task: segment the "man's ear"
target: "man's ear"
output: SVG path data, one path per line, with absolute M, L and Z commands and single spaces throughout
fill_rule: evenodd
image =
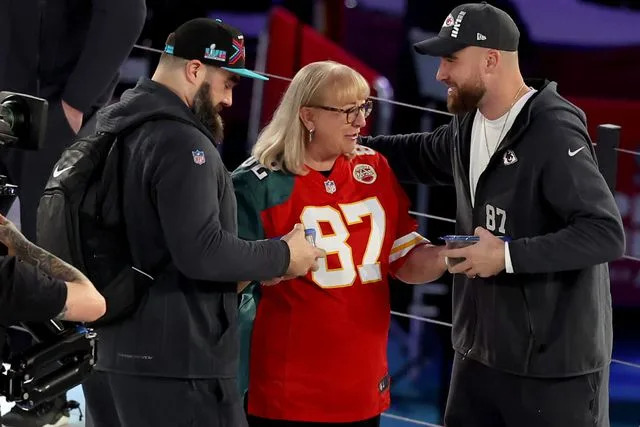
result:
M 493 49 L 489 49 L 486 53 L 485 60 L 485 68 L 488 73 L 493 73 L 496 71 L 502 60 L 501 53 L 497 50 Z
M 185 65 L 185 76 L 187 81 L 192 84 L 196 86 L 200 86 L 205 77 L 207 71 L 205 65 L 201 62 L 197 60 L 188 60 Z

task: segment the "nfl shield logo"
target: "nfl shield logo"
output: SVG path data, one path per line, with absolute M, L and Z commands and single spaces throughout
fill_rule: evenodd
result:
M 332 180 L 328 180 L 324 182 L 326 192 L 330 194 L 332 194 L 336 192 L 336 186 L 334 181 Z
M 204 151 L 199 150 L 196 150 L 192 151 L 193 160 L 195 164 L 200 165 L 204 164 L 206 160 L 205 159 Z

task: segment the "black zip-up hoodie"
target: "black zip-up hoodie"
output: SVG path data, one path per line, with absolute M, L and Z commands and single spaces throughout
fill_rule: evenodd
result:
M 476 226 L 483 226 L 495 234 L 509 236 L 514 240 L 508 245 L 515 274 L 501 273 L 495 277 L 470 279 L 463 275 L 455 275 L 453 286 L 453 346 L 456 351 L 493 368 L 520 375 L 544 377 L 560 377 L 583 374 L 601 369 L 610 361 L 612 348 L 611 296 L 607 263 L 622 256 L 625 244 L 621 218 L 614 199 L 597 167 L 595 155 L 587 130 L 584 113 L 559 95 L 554 82 L 527 82 L 538 90 L 526 104 L 479 179 L 475 195 L 475 207 L 471 205 L 469 175 L 471 132 L 475 112 L 453 117 L 450 123 L 427 133 L 363 138 L 362 143 L 384 154 L 400 178 L 431 184 L 455 184 L 457 198 L 456 233 L 472 235 Z
M 143 78 L 136 87 L 123 93 L 121 101 L 99 111 L 97 131 L 116 133 L 142 119 L 150 119 L 122 138 L 123 202 L 127 235 L 135 266 L 155 277 L 154 283 L 135 314 L 121 323 L 100 329 L 98 369 L 123 373 L 185 378 L 236 377 L 238 354 L 236 281 L 245 280 L 265 280 L 283 275 L 289 265 L 289 250 L 287 244 L 281 240 L 245 241 L 237 238 L 236 201 L 229 172 L 223 164 L 211 134 L 177 95 L 159 83 Z

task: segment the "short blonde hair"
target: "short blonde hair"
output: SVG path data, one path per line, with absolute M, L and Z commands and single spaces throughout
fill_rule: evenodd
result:
M 251 154 L 263 165 L 272 170 L 281 168 L 298 175 L 304 175 L 308 172 L 304 164 L 305 144 L 307 140 L 308 131 L 300 119 L 299 112 L 301 107 L 313 105 L 322 105 L 328 102 L 336 102 L 340 105 L 369 97 L 370 91 L 369 85 L 362 75 L 355 70 L 345 65 L 332 61 L 321 61 L 308 64 L 297 72 L 282 98 L 280 103 L 271 120 L 261 132 Z

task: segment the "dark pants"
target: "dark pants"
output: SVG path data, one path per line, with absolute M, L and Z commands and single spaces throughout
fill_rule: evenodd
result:
M 236 379 L 209 379 L 197 380 L 162 378 L 118 374 L 95 371 L 83 384 L 83 388 L 87 405 L 87 410 L 86 427 L 237 427 L 247 427 Z
M 453 366 L 451 383 L 445 416 L 445 426 L 450 427 L 499 427 L 503 426 L 524 427 L 609 427 L 608 394 L 609 367 L 593 373 L 567 378 L 537 378 L 517 376 L 493 369 L 456 353 Z
M 380 427 L 380 415 L 367 420 L 349 423 L 325 423 L 303 422 L 292 421 L 274 420 L 250 416 L 248 416 L 249 426 L 252 427 L 324 427 L 322 426 L 331 427 Z

